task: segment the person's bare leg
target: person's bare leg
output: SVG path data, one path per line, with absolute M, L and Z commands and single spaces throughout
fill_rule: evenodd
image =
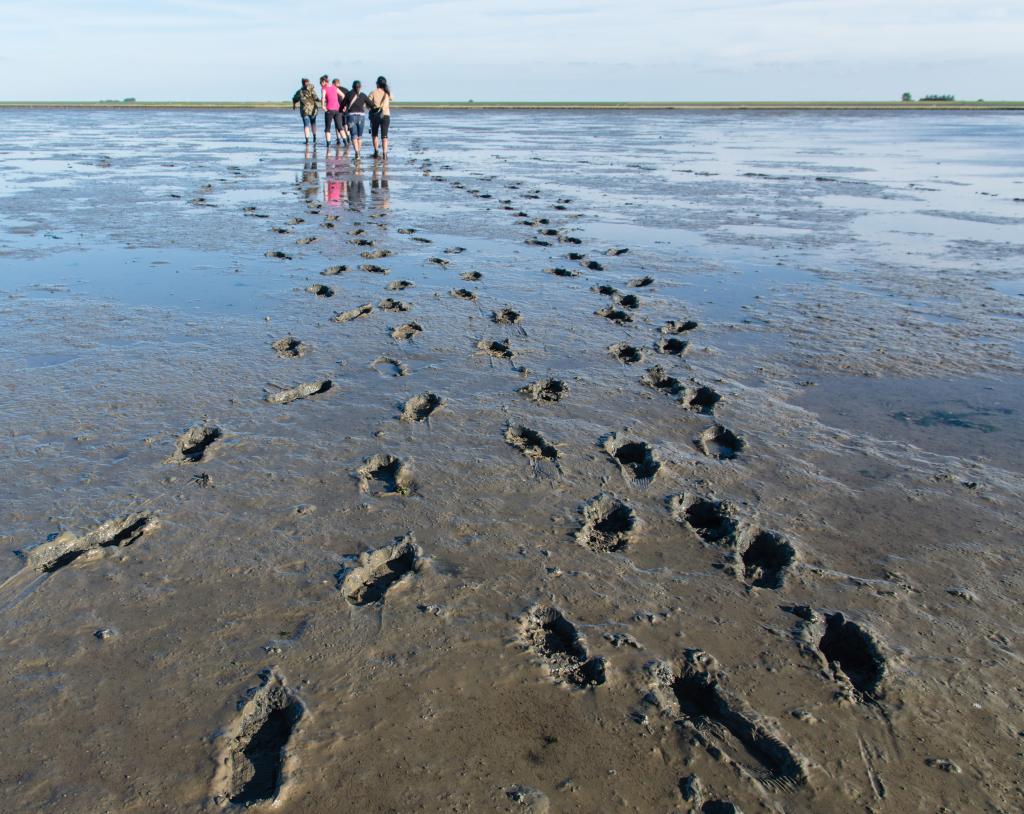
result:
M 388 148 L 389 140 L 386 136 L 382 140 L 382 152 L 383 158 L 387 159 L 388 153 Z
M 373 135 L 372 140 L 373 145 L 374 157 L 378 157 L 380 146 L 380 140 L 378 135 Z

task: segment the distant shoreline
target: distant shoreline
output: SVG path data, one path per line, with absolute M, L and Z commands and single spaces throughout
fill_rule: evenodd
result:
M 903 111 L 907 112 L 948 110 L 965 111 L 1024 111 L 1024 101 L 876 102 L 503 102 L 393 102 L 395 109 L 418 110 L 675 110 L 741 111 L 756 110 L 781 111 L 823 110 L 830 111 Z M 0 101 L 0 109 L 150 109 L 239 110 L 291 110 L 290 102 L 122 102 Z

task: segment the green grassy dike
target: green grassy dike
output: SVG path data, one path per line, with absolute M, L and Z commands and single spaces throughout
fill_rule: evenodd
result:
M 1024 110 L 1024 101 L 881 102 L 508 102 L 494 101 L 489 102 L 393 102 L 393 107 L 410 110 L 707 110 L 715 111 L 748 110 L 838 110 L 896 111 L 971 110 L 1000 111 Z M 291 109 L 291 102 L 172 102 L 165 101 L 105 102 L 17 101 L 0 101 L 0 108 L 39 109 L 165 109 L 228 110 Z

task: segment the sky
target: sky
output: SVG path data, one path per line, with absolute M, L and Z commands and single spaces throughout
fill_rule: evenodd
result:
M 323 73 L 369 84 L 385 73 L 398 101 L 695 101 L 892 100 L 903 94 L 953 94 L 959 99 L 1024 100 L 1024 0 L 597 0 L 388 0 L 384 3 L 157 0 L 38 0 L 31 2 L 0 1 L 0 100 L 82 101 L 134 97 L 142 101 L 257 101 L 290 99 L 302 75 L 315 79 Z

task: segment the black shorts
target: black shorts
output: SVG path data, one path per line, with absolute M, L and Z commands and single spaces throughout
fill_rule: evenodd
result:
M 370 116 L 371 132 L 372 137 L 377 138 L 379 134 L 382 138 L 387 139 L 388 135 L 390 120 L 390 115 L 383 116 L 371 110 Z
M 336 133 L 341 134 L 344 128 L 344 115 L 340 110 L 336 111 L 330 111 L 324 110 L 324 125 L 325 133 L 330 133 L 333 121 Z

